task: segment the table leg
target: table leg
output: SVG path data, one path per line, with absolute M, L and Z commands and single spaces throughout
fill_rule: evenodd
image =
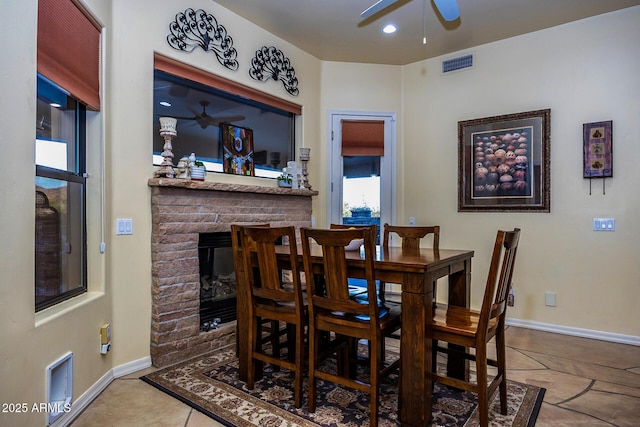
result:
M 402 291 L 402 308 L 401 351 L 399 397 L 399 415 L 402 426 L 430 426 L 432 407 L 432 343 L 430 323 L 433 315 L 432 309 L 433 295 L 431 291 L 420 293 Z M 414 275 L 406 274 L 403 286 L 412 289 L 425 288 L 423 282 L 426 276 L 418 274 Z

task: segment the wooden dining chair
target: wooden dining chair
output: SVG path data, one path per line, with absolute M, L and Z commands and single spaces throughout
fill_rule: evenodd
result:
M 383 227 L 383 249 L 389 248 L 392 235 L 397 235 L 401 240 L 401 246 L 403 250 L 410 250 L 420 248 L 421 240 L 430 235 L 434 236 L 433 237 L 432 249 L 439 250 L 440 226 L 406 226 L 390 225 L 386 222 Z M 379 287 L 379 295 L 382 301 L 386 302 L 386 283 L 382 282 Z M 434 288 L 434 303 L 436 290 Z
M 490 403 L 496 390 L 499 389 L 501 413 L 507 415 L 507 403 L 505 325 L 507 299 L 511 285 L 520 233 L 520 229 L 516 228 L 512 231 L 498 231 L 495 242 L 482 304 L 480 311 L 454 306 L 449 306 L 435 316 L 432 327 L 433 337 L 434 372 L 433 379 L 441 383 L 477 394 L 478 401 L 480 425 L 487 426 Z M 450 377 L 437 372 L 435 362 L 438 351 L 449 354 L 462 351 L 465 358 L 476 362 L 477 381 L 473 383 Z M 487 357 L 487 345 L 494 336 L 497 356 L 495 360 Z M 497 367 L 497 374 L 488 382 L 488 365 Z M 475 355 L 465 352 L 464 347 L 475 348 Z M 442 342 L 452 343 L 454 348 L 440 346 Z
M 248 364 L 247 387 L 253 390 L 255 379 L 254 362 L 259 361 L 288 369 L 294 372 L 294 400 L 296 408 L 302 406 L 302 391 L 305 356 L 305 331 L 307 323 L 307 308 L 306 299 L 303 295 L 299 272 L 295 230 L 293 226 L 287 227 L 250 227 L 244 228 L 242 248 L 244 256 L 245 269 L 250 291 L 250 301 L 248 305 L 250 323 L 248 331 Z M 261 323 L 263 319 L 282 322 L 295 329 L 295 345 L 289 347 L 294 354 L 288 354 L 287 358 L 281 358 L 279 353 L 272 348 L 270 352 L 261 345 Z M 286 263 L 278 262 L 275 248 L 283 240 L 289 242 L 289 255 Z M 286 283 L 283 278 L 282 269 L 291 270 L 291 283 Z M 255 261 L 257 269 L 253 267 Z
M 309 306 L 309 327 L 308 331 L 309 351 L 309 411 L 314 413 L 316 402 L 316 382 L 318 378 L 329 381 L 370 394 L 370 426 L 377 427 L 379 391 L 381 379 L 399 366 L 399 359 L 386 367 L 379 356 L 379 349 L 383 339 L 401 327 L 400 316 L 385 307 L 380 307 L 377 303 L 375 277 L 375 237 L 371 228 L 343 229 L 326 230 L 302 228 L 301 233 L 305 275 L 307 279 L 307 291 Z M 369 360 L 369 383 L 365 382 L 362 378 L 356 379 L 348 369 L 329 372 L 320 368 L 320 364 L 329 354 L 323 349 L 321 337 L 332 333 L 337 339 L 345 337 L 352 346 L 362 339 L 369 341 L 371 348 Z M 363 261 L 368 293 L 368 301 L 356 301 L 350 296 L 348 281 L 349 274 L 347 264 L 345 246 L 355 239 L 363 239 L 364 257 Z M 312 241 L 322 248 L 322 264 L 314 263 L 312 252 Z M 340 367 L 344 368 L 345 352 L 337 352 L 342 359 L 338 361 Z M 347 355 L 352 353 L 349 348 Z
M 236 278 L 236 294 L 237 300 L 236 309 L 237 313 L 236 338 L 236 354 L 239 358 L 239 369 L 241 380 L 246 381 L 247 350 L 246 345 L 249 326 L 248 319 L 248 306 L 251 298 L 248 279 L 244 273 L 244 255 L 242 249 L 242 236 L 246 227 L 270 227 L 268 223 L 255 223 L 250 224 L 231 224 L 231 236 L 233 255 L 234 271 Z M 284 341 L 280 338 L 288 333 L 287 328 L 281 328 L 279 321 L 267 319 L 262 319 L 262 345 L 269 344 L 273 350 L 278 356 L 281 349 L 291 343 Z M 260 367 L 254 367 L 255 375 L 259 375 Z M 251 241 L 252 248 L 256 244 Z

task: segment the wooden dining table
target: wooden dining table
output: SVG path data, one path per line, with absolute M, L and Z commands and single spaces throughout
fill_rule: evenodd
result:
M 376 279 L 391 283 L 401 283 L 402 322 L 400 346 L 399 417 L 402 426 L 430 426 L 432 406 L 432 345 L 430 325 L 434 314 L 434 289 L 438 279 L 448 277 L 448 304 L 469 307 L 470 301 L 471 261 L 474 254 L 473 250 L 458 250 L 421 248 L 408 250 L 397 247 L 390 247 L 386 249 L 378 248 L 375 269 Z M 241 332 L 249 326 L 246 312 L 238 303 L 238 352 L 240 372 L 240 378 L 246 378 L 247 353 L 246 333 Z M 351 278 L 364 277 L 361 251 L 347 251 L 347 263 Z M 468 374 L 468 361 L 451 357 L 447 361 L 448 374 L 460 378 L 466 378 Z M 321 247 L 312 247 L 314 264 L 322 266 L 322 254 Z M 277 249 L 284 255 L 288 254 L 289 248 L 285 246 Z M 302 250 L 298 248 L 299 260 L 302 265 Z

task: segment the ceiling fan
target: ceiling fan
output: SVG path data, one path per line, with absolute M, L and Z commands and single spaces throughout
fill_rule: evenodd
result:
M 446 21 L 454 21 L 460 17 L 460 12 L 457 4 L 457 0 L 433 0 L 439 12 Z M 367 18 L 385 9 L 400 0 L 379 0 L 360 14 L 361 18 Z
M 203 100 L 199 102 L 202 107 L 202 112 L 199 114 L 191 108 L 188 109 L 193 112 L 194 116 L 190 117 L 186 117 L 174 116 L 175 118 L 183 120 L 192 120 L 196 122 L 202 129 L 206 129 L 210 125 L 218 126 L 222 123 L 227 122 L 233 122 L 243 120 L 247 117 L 241 115 L 221 117 L 212 116 L 206 113 L 206 108 L 209 104 L 209 102 Z

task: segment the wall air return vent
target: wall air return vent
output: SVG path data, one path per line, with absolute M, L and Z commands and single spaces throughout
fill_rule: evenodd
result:
M 468 54 L 470 55 L 466 55 L 442 61 L 442 74 L 474 67 L 473 66 L 473 54 Z

